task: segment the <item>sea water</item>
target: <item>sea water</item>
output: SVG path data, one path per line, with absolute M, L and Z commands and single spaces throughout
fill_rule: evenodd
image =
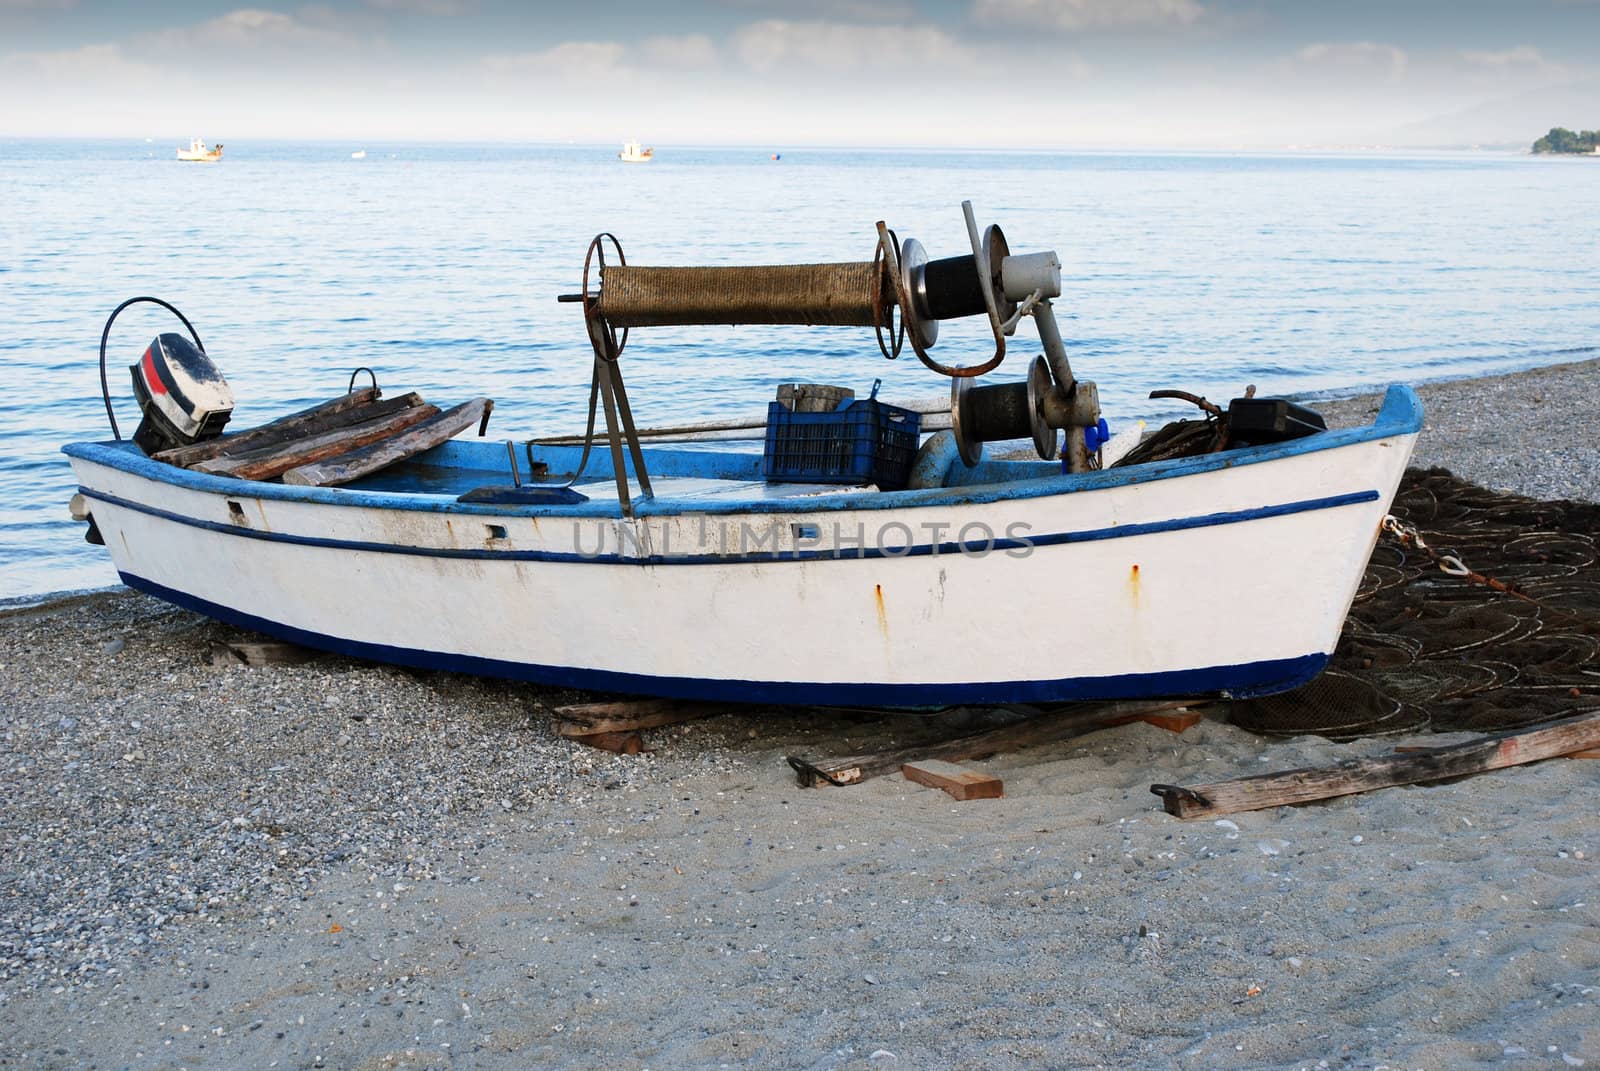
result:
M 1168 386 L 1226 401 L 1253 383 L 1264 395 L 1347 392 L 1391 382 L 1491 374 L 1592 356 L 1600 336 L 1600 242 L 1592 225 L 1600 162 L 1502 154 L 1018 153 L 662 147 L 650 164 L 621 164 L 613 146 L 229 143 L 219 164 L 178 163 L 173 144 L 130 142 L 0 141 L 0 599 L 116 583 L 109 559 L 66 514 L 74 483 L 61 443 L 109 437 L 96 357 L 105 316 L 127 296 L 154 294 L 184 310 L 233 387 L 239 429 L 345 391 L 354 367 L 373 367 L 387 392 L 416 390 L 443 407 L 481 394 L 496 400 L 491 437 L 582 431 L 591 360 L 578 306 L 554 300 L 581 287 L 585 246 L 600 231 L 616 234 L 631 264 L 747 264 L 870 259 L 879 218 L 941 258 L 968 248 L 959 203 L 972 199 L 980 224 L 1001 223 L 1014 253 L 1054 249 L 1063 263 L 1064 295 L 1055 303 L 1075 373 L 1096 382 L 1111 429 L 1177 412 L 1145 395 Z M 949 387 L 910 353 L 884 361 L 868 329 L 712 327 L 634 330 L 622 363 L 640 425 L 759 415 L 780 381 L 838 383 L 894 401 L 942 396 Z M 183 328 L 166 312 L 145 304 L 120 316 L 107 345 L 108 379 L 124 437 L 137 425 L 127 369 L 156 333 Z M 985 324 L 945 323 L 934 356 L 948 363 L 978 363 L 993 351 Z M 995 379 L 1021 378 L 1038 342 L 1025 324 Z

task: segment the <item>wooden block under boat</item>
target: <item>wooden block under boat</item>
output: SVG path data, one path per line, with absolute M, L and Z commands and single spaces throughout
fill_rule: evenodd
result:
M 908 781 L 939 789 L 959 801 L 982 799 L 1002 798 L 1004 794 L 1002 780 L 992 775 L 968 769 L 942 760 L 930 759 L 904 764 L 901 771 Z

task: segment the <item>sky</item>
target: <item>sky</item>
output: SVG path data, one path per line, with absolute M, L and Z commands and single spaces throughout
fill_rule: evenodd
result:
M 552 5 L 491 0 L 349 0 L 296 4 L 156 0 L 137 4 L 75 0 L 0 0 L 0 136 L 276 139 L 618 142 L 632 135 L 656 145 L 851 146 L 1056 149 L 1106 147 L 1311 147 L 1525 145 L 1551 127 L 1600 128 L 1600 0 L 701 0 L 689 3 L 576 0 Z

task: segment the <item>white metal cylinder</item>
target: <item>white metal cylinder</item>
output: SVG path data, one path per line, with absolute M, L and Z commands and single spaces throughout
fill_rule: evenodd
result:
M 1043 291 L 1042 296 L 1047 299 L 1061 296 L 1061 264 L 1053 250 L 1039 253 L 1013 255 L 1005 257 L 1001 265 L 1002 288 L 1006 297 L 1013 301 L 1020 301 L 1039 291 Z

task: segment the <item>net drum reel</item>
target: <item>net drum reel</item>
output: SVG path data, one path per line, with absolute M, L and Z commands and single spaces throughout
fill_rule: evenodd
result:
M 871 261 L 786 265 L 720 267 L 671 267 L 628 265 L 614 236 L 603 233 L 592 242 L 585 260 L 583 291 L 558 300 L 582 304 L 596 360 L 587 441 L 592 441 L 597 398 L 603 401 L 623 509 L 629 502 L 621 452 L 625 440 L 644 494 L 651 493 L 617 364 L 631 329 L 655 326 L 769 324 L 871 326 L 884 357 L 897 358 L 906 340 L 927 368 L 954 379 L 951 404 L 963 461 L 970 467 L 981 458 L 982 442 L 1029 437 L 1042 459 L 1054 459 L 1060 447 L 1057 431 L 1065 429 L 1066 468 L 1078 473 L 1091 467 L 1083 431 L 1100 419 L 1095 385 L 1074 378 L 1050 302 L 1061 295 L 1061 263 L 1053 251 L 1014 255 L 998 225 L 979 232 L 970 201 L 962 203 L 971 252 L 934 261 L 916 239 L 900 241 L 882 220 L 876 224 L 878 239 Z M 987 318 L 995 341 L 993 356 L 975 365 L 949 366 L 930 356 L 943 321 L 978 316 Z M 1004 360 L 1008 338 L 1026 315 L 1035 318 L 1044 354 L 1031 363 L 1025 382 L 974 388 L 967 381 L 990 372 Z M 616 263 L 606 264 L 606 248 L 613 249 Z

